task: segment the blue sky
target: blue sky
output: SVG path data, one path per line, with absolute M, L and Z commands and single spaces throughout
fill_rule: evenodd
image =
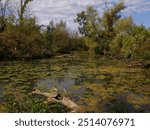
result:
M 31 12 L 35 15 L 37 19 L 39 24 L 48 24 L 50 20 L 55 20 L 53 21 L 57 22 L 61 19 L 62 19 L 67 22 L 68 27 L 72 29 L 76 29 L 78 25 L 73 22 L 73 19 L 75 19 L 77 13 L 82 11 L 83 10 L 89 5 L 93 5 L 98 11 L 101 17 L 102 13 L 103 3 L 104 0 L 34 0 L 31 5 L 30 8 L 31 8 Z M 135 23 L 139 25 L 140 24 L 142 24 L 147 27 L 150 27 L 150 0 L 125 0 L 126 5 L 127 7 L 125 11 L 124 11 L 122 15 L 125 16 L 132 16 L 134 20 Z M 120 1 L 118 0 L 108 0 L 112 2 L 116 1 Z
M 150 27 L 150 11 L 146 11 L 146 12 L 137 13 L 133 13 L 132 15 L 134 20 L 136 24 L 140 25 L 141 24 L 147 27 Z

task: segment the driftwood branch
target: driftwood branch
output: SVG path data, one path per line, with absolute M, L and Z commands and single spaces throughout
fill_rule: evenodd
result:
M 74 113 L 75 112 L 79 112 L 80 111 L 80 107 L 74 102 L 69 98 L 64 96 L 63 96 L 57 92 L 52 92 L 50 93 L 46 92 L 42 92 L 38 90 L 36 90 L 32 92 L 33 94 L 40 95 L 46 97 L 47 97 L 47 101 L 50 103 L 59 103 L 65 106 L 70 109 L 72 110 L 70 112 Z

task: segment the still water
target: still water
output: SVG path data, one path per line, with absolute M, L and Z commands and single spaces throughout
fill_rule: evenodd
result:
M 55 87 L 62 93 L 66 94 L 75 102 L 80 105 L 84 107 L 85 112 L 150 112 L 150 70 L 136 67 L 130 67 L 130 63 L 127 61 L 118 60 L 101 57 L 97 57 L 96 58 L 94 54 L 90 54 L 86 52 L 82 53 L 76 52 L 75 53 L 61 56 L 55 56 L 54 58 L 48 59 L 28 61 L 10 61 L 0 62 L 0 112 L 4 112 L 3 104 L 5 104 L 5 96 L 12 94 L 17 98 L 26 95 L 30 94 L 34 88 L 36 88 L 42 91 L 48 91 L 54 87 Z

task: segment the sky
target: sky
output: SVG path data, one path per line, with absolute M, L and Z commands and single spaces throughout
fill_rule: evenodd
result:
M 67 26 L 71 29 L 77 29 L 77 24 L 74 23 L 74 19 L 76 18 L 76 14 L 81 11 L 86 9 L 87 6 L 90 5 L 94 6 L 98 11 L 100 16 L 102 16 L 103 8 L 103 1 L 105 0 L 33 0 L 33 1 L 30 6 L 31 12 L 35 15 L 37 20 L 39 24 L 43 24 L 47 25 L 48 24 L 50 20 L 54 20 L 54 22 L 58 22 L 61 19 L 67 22 Z M 123 16 L 132 16 L 135 23 L 139 25 L 141 24 L 147 27 L 150 27 L 150 0 L 125 0 L 125 1 L 127 8 L 122 13 Z M 120 0 L 109 0 L 112 2 L 118 1 Z

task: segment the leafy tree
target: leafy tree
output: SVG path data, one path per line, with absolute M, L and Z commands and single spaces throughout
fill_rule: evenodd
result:
M 20 0 L 20 8 L 17 10 L 19 18 L 19 24 L 21 25 L 25 24 L 24 23 L 25 16 L 24 15 L 26 11 L 28 4 L 34 0 Z
M 0 0 L 0 32 L 4 31 L 7 23 L 7 18 L 8 18 L 11 11 L 10 6 L 10 2 L 11 1 L 7 0 L 6 1 Z
M 1 33 L 0 36 L 2 43 L 5 48 L 5 58 L 17 58 L 21 59 L 25 58 L 38 57 L 43 55 L 43 45 L 42 40 L 43 38 L 39 31 L 33 26 L 32 27 L 31 23 L 26 26 L 15 25 L 11 25 L 7 26 L 7 27 L 4 32 Z
M 125 57 L 131 57 L 135 58 L 139 57 L 139 51 L 141 47 L 143 47 L 144 44 L 142 43 L 146 43 L 145 42 L 148 38 L 149 37 L 149 33 L 147 29 L 143 26 L 137 26 L 133 28 L 131 33 L 130 33 L 126 36 L 124 37 L 122 43 L 123 41 L 123 47 L 121 48 L 121 52 L 124 58 Z
M 80 35 L 87 36 L 88 34 L 88 30 L 86 29 L 87 21 L 88 21 L 87 16 L 85 11 L 81 11 L 83 12 L 77 14 L 77 19 L 76 17 L 75 22 L 79 23 L 79 28 L 78 26 L 79 32 L 82 34 Z
M 79 23 L 79 32 L 84 36 L 86 36 L 92 38 L 94 40 L 98 40 L 100 36 L 100 21 L 101 23 L 99 16 L 98 17 L 98 13 L 92 6 L 88 6 L 86 11 L 82 11 L 82 12 L 77 14 L 77 19 L 76 17 L 75 22 Z
M 147 38 L 143 43 L 141 47 L 138 49 L 137 58 L 139 58 L 141 60 L 150 60 L 150 38 L 148 38 Z M 150 37 L 150 33 L 149 36 Z
M 106 3 L 104 11 L 103 16 L 101 19 L 99 16 L 97 10 L 96 11 L 93 7 L 89 6 L 86 11 L 82 11 L 82 12 L 77 14 L 77 18 L 75 20 L 79 25 L 79 31 L 82 35 L 90 38 L 94 41 L 97 42 L 97 45 L 95 49 L 95 52 L 101 54 L 106 54 L 106 53 L 109 49 L 109 45 L 115 35 L 115 31 L 117 32 L 119 28 L 121 29 L 119 26 L 119 22 L 118 22 L 121 18 L 121 11 L 125 9 L 125 7 L 124 2 L 120 1 L 122 2 L 115 3 L 112 7 L 108 6 L 108 3 Z
M 47 49 L 53 53 L 59 52 L 64 53 L 70 53 L 71 51 L 78 50 L 87 50 L 87 46 L 85 45 L 84 40 L 77 35 L 71 32 L 70 33 L 66 26 L 66 22 L 65 22 L 61 20 L 57 23 L 55 25 L 53 21 L 50 21 L 49 25 L 46 28 L 44 35 L 46 39 L 46 43 L 45 41 L 47 47 L 45 47 L 50 49 Z
M 123 18 L 117 21 L 114 28 L 114 32 L 117 34 L 121 34 L 120 33 L 123 35 L 131 33 L 133 28 L 135 25 L 133 21 L 132 17 L 127 17 Z
M 116 57 L 116 55 L 120 56 L 121 50 L 121 49 L 123 46 L 123 40 L 126 36 L 131 34 L 132 31 L 135 26 L 131 17 L 125 17 L 127 18 L 123 18 L 119 20 L 118 20 L 114 28 L 115 34 L 116 34 L 113 38 L 109 46 L 110 47 L 110 51 L 111 55 L 115 55 Z
M 114 27 L 117 21 L 121 18 L 121 14 L 120 14 L 122 10 L 126 9 L 125 8 L 125 5 L 123 1 L 116 3 L 111 7 L 108 7 L 107 4 L 105 10 L 103 14 L 103 19 L 102 17 L 103 21 L 104 27 L 107 34 L 109 35 L 113 35 L 114 33 Z

